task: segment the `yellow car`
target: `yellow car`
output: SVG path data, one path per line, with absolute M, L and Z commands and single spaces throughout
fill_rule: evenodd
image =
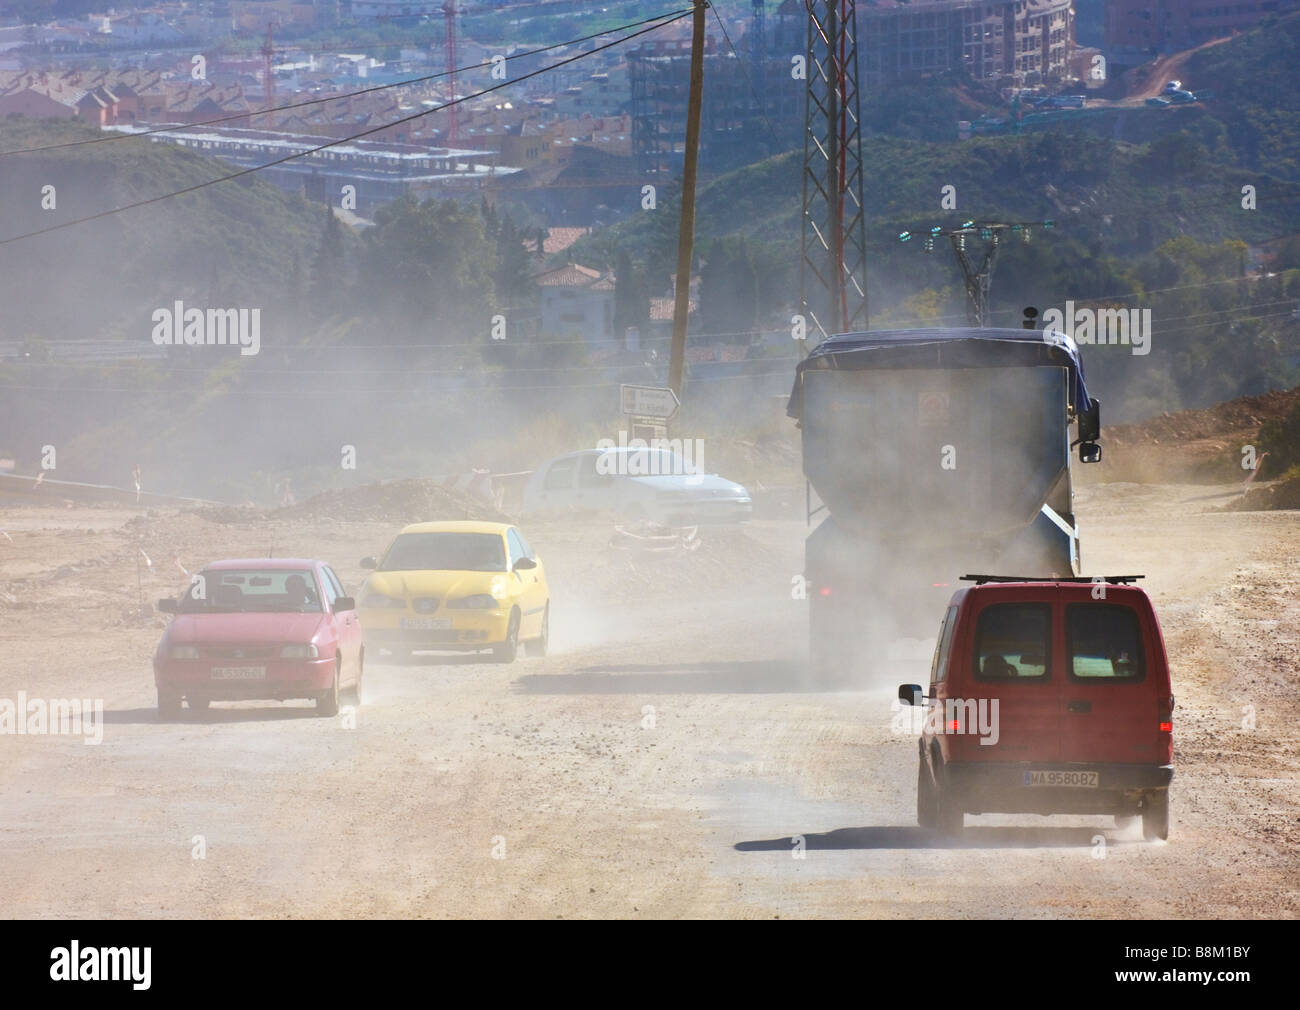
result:
M 549 637 L 549 593 L 542 564 L 517 527 L 501 523 L 469 521 L 415 523 L 403 528 L 380 559 L 362 558 L 361 567 L 372 571 L 358 593 L 358 613 L 367 649 L 383 649 L 404 660 L 417 650 L 476 651 L 491 648 L 497 662 L 513 662 L 521 642 L 530 656 L 545 656 Z

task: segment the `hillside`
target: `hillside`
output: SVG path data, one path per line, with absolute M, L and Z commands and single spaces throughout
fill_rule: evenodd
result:
M 148 339 L 151 310 L 176 300 L 201 299 L 204 303 L 275 309 L 290 278 L 310 266 L 322 233 L 321 208 L 253 177 L 215 186 L 47 235 L 0 247 L 0 295 L 5 307 L 0 339 L 114 337 Z M 131 139 L 0 157 L 4 186 L 0 188 L 0 238 L 18 235 L 151 198 L 224 175 L 232 170 L 220 162 L 148 140 Z M 0 123 L 0 152 L 93 139 L 101 134 L 80 124 L 10 118 Z M 41 206 L 46 186 L 53 186 L 54 209 Z
M 1218 98 L 1206 107 L 1222 132 L 1221 152 L 1241 165 L 1292 181 L 1300 180 L 1300 92 L 1296 89 L 1295 72 L 1300 63 L 1300 12 L 1263 20 L 1261 28 L 1195 54 L 1188 62 L 1187 83 L 1192 88 L 1213 90 Z

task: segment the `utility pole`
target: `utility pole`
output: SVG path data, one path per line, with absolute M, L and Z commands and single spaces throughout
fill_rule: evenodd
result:
M 669 385 L 680 400 L 682 390 L 686 336 L 689 308 L 690 276 L 695 224 L 695 197 L 704 71 L 704 52 L 707 0 L 694 0 L 689 92 L 684 159 L 672 342 L 670 352 Z
M 822 339 L 833 334 L 867 329 L 868 321 L 866 285 L 866 250 L 856 24 L 856 0 L 804 0 L 808 18 L 806 69 L 800 289 L 800 308 L 810 334 Z
M 968 321 L 971 326 L 982 328 L 989 325 L 988 308 L 992 277 L 1000 251 L 1003 238 L 1006 234 L 1019 234 L 1025 242 L 1029 242 L 1032 228 L 1052 229 L 1055 224 L 1052 220 L 1035 222 L 1021 222 L 1015 223 L 966 221 L 958 228 L 945 230 L 940 226 L 932 227 L 922 240 L 925 253 L 933 252 L 935 240 L 945 236 L 949 238 L 961 272 L 966 293 Z M 967 241 L 976 237 L 987 244 L 977 266 L 967 248 Z M 908 230 L 899 234 L 900 243 L 910 241 L 913 236 Z

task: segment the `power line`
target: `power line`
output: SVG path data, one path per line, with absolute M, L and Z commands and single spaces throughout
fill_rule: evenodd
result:
M 412 349 L 425 350 L 470 349 L 491 346 L 481 340 L 452 343 L 431 343 L 417 342 L 374 344 L 338 344 L 316 345 L 310 344 L 276 345 L 276 351 L 298 351 L 314 353 L 321 351 L 365 351 L 387 349 Z M 512 347 L 562 346 L 589 345 L 623 339 L 613 337 L 599 342 L 579 337 L 562 339 L 536 340 L 529 338 L 517 338 L 495 343 L 495 346 Z M 789 336 L 789 328 L 780 327 L 768 329 L 756 329 L 741 331 L 719 331 L 688 334 L 694 342 L 726 337 L 763 337 L 778 334 Z M 62 339 L 41 339 L 40 344 L 49 346 L 82 345 L 90 347 L 102 347 L 110 344 L 128 346 L 139 342 L 132 340 L 120 340 L 72 338 Z M 641 340 L 645 342 L 666 341 L 668 336 L 651 336 L 642 334 Z M 19 341 L 0 341 L 0 348 L 6 344 L 17 345 Z
M 212 125 L 260 116 L 337 101 L 341 101 L 372 93 L 424 83 L 448 76 L 491 67 L 493 62 L 490 60 L 433 74 L 326 97 L 260 110 L 237 113 L 181 125 L 191 127 Z M 508 56 L 506 60 L 521 59 L 656 22 L 672 23 L 663 19 L 683 17 L 690 12 L 687 8 L 675 13 L 666 13 L 575 39 Z M 176 124 L 130 133 L 118 133 L 65 143 L 4 151 L 0 151 L 0 157 L 11 155 L 49 151 L 147 136 L 176 129 Z
M 1259 275 L 1247 275 L 1166 288 L 1142 290 L 1104 295 L 1074 296 L 1068 299 L 1081 306 L 1090 304 L 1115 300 L 1123 300 L 1173 292 L 1193 290 L 1225 284 L 1254 282 L 1284 278 L 1287 274 L 1296 274 L 1299 268 L 1291 268 L 1275 272 L 1275 277 L 1267 277 Z M 966 313 L 921 318 L 911 317 L 914 321 L 927 325 L 945 321 L 966 319 Z M 1010 317 L 1018 321 L 1020 317 L 1020 309 L 999 309 L 988 312 L 990 317 Z
M 640 35 L 657 30 L 691 13 L 687 12 L 583 53 L 562 60 L 557 63 L 474 93 L 384 124 L 255 166 L 162 195 L 0 240 L 1 246 L 104 218 L 200 190 L 219 183 L 230 181 L 310 155 L 360 139 L 519 83 L 626 42 Z
M 213 392 L 203 387 L 180 389 L 150 389 L 96 386 L 91 387 L 43 386 L 3 384 L 0 389 L 39 392 L 122 393 L 138 396 L 145 392 L 154 395 L 189 395 Z M 615 381 L 597 383 L 526 385 L 486 385 L 436 391 L 448 393 L 515 392 L 522 391 L 559 390 L 570 391 L 617 388 L 623 383 Z M 707 383 L 738 379 L 757 379 L 781 376 L 793 377 L 794 359 L 790 361 L 791 367 L 769 372 L 743 372 L 707 377 L 688 375 L 687 381 Z M 400 395 L 428 396 L 431 390 L 427 388 L 411 389 L 395 389 L 388 387 L 381 389 L 331 389 L 330 394 L 339 396 L 368 395 L 389 398 Z M 235 395 L 248 395 L 262 397 L 295 396 L 320 397 L 322 390 L 278 390 L 228 389 L 220 391 L 220 396 Z
M 342 368 L 308 369 L 297 368 L 281 369 L 247 366 L 250 375 L 452 375 L 466 373 L 466 368 L 426 369 L 414 368 L 368 369 Z M 632 371 L 646 368 L 645 364 L 558 365 L 554 366 L 494 367 L 482 362 L 474 362 L 476 373 L 487 376 L 537 372 L 569 372 L 621 370 Z M 57 368 L 106 367 L 114 364 L 131 365 L 162 365 L 161 371 L 166 374 L 183 373 L 210 374 L 213 368 L 171 367 L 163 364 L 164 358 L 125 358 L 121 362 L 101 361 L 81 363 L 65 361 L 61 362 L 19 361 L 25 368 Z M 787 360 L 776 356 L 741 360 L 774 362 Z M 703 362 L 707 364 L 735 364 L 740 362 Z M 788 360 L 794 364 L 798 359 L 792 356 Z
M 1285 298 L 1242 306 L 1236 306 L 1212 312 L 1155 318 L 1162 328 L 1174 323 L 1201 319 L 1206 321 L 1172 329 L 1160 328 L 1153 331 L 1156 336 L 1178 333 L 1234 321 L 1238 318 L 1265 319 L 1291 316 L 1300 299 Z M 168 365 L 165 355 L 146 358 L 124 358 L 120 360 L 70 361 L 33 361 L 17 358 L 8 361 L 25 368 L 106 368 L 120 366 L 158 367 L 167 374 L 184 373 L 208 374 L 212 368 L 179 367 Z M 463 374 L 466 368 L 425 369 L 405 367 L 386 369 L 326 368 L 317 369 L 305 368 L 275 369 L 248 363 L 247 367 L 252 375 L 428 375 Z M 486 350 L 493 345 L 481 342 L 456 344 L 344 345 L 313 347 L 309 345 L 265 346 L 266 352 L 336 350 L 362 353 L 382 348 L 404 348 L 436 352 L 464 348 Z M 496 366 L 483 362 L 473 362 L 475 366 L 486 365 L 483 375 L 507 375 L 517 373 L 603 371 L 611 369 L 631 370 L 648 366 L 622 363 L 583 365 L 528 366 Z M 529 348 L 546 345 L 573 345 L 590 343 L 579 339 L 571 340 L 511 342 L 504 346 Z M 776 354 L 726 363 L 759 362 L 776 363 L 788 360 Z M 739 333 L 691 334 L 692 340 L 703 341 L 728 336 L 750 336 Z M 1289 306 L 1285 311 L 1268 313 L 1259 310 Z M 97 341 L 64 341 L 94 346 Z M 58 346 L 58 341 L 45 341 L 42 346 Z M 937 319 L 919 320 L 915 322 L 934 324 Z M 765 334 L 786 333 L 782 330 L 770 330 Z M 0 359 L 0 368 L 7 362 Z

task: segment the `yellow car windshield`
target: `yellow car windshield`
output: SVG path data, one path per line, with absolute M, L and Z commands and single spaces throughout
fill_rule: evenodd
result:
M 378 567 L 379 571 L 444 570 L 459 571 L 483 571 L 502 572 L 506 570 L 506 559 L 503 539 L 500 535 L 487 533 L 427 532 L 401 534 L 395 540 Z

